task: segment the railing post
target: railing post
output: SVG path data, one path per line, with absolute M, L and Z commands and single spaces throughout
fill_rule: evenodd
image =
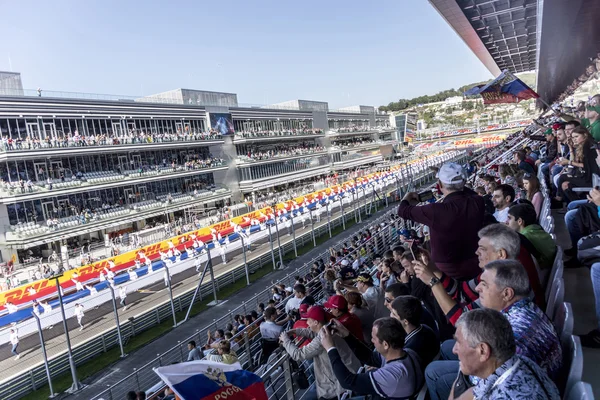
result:
M 286 389 L 286 399 L 289 400 L 295 400 L 295 396 L 292 375 L 289 360 L 289 359 L 286 355 L 286 358 L 283 364 L 284 373 L 284 377 Z
M 246 353 L 247 355 L 248 353 L 249 364 L 251 368 L 254 368 L 253 358 L 252 356 L 250 342 L 249 340 L 247 331 L 244 330 L 243 336 L 244 340 L 244 345 Z
M 138 389 L 139 390 L 144 390 L 140 387 L 138 374 L 137 369 L 137 368 L 132 369 L 134 370 L 134 374 L 136 382 L 136 386 Z

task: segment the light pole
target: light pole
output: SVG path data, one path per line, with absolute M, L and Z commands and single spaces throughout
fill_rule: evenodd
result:
M 342 196 L 340 196 L 340 207 L 342 216 L 342 220 L 343 230 L 345 230 L 346 229 L 345 218 L 343 203 L 344 201 L 344 197 Z M 345 193 L 344 194 L 345 196 Z
M 113 310 L 115 318 L 118 338 L 119 345 L 121 353 L 121 358 L 125 358 L 127 356 L 124 352 L 123 342 L 122 337 L 117 307 L 114 289 L 113 285 L 110 282 L 108 286 L 111 292 L 111 297 L 113 306 Z
M 295 257 L 298 257 L 295 232 L 295 228 L 294 213 L 292 209 L 290 213 L 291 215 L 291 230 L 293 242 L 293 246 L 295 255 Z
M 316 247 L 316 240 L 314 230 L 314 223 L 312 213 L 312 209 L 309 208 L 309 211 L 311 223 L 311 227 L 313 242 L 314 247 Z
M 168 288 L 170 299 L 172 314 L 174 323 L 173 327 L 177 327 L 177 322 L 172 291 L 171 278 L 171 276 L 169 268 L 167 265 L 166 261 L 162 261 L 165 269 L 167 286 Z
M 280 237 L 278 227 L 278 217 L 275 217 L 275 226 L 277 239 L 278 247 L 278 252 L 280 264 L 283 269 L 283 262 L 281 245 L 280 241 Z
M 273 266 L 274 271 L 276 268 L 276 263 L 275 259 L 273 242 L 271 226 L 267 220 L 267 225 L 269 232 L 269 241 L 271 249 L 271 253 Z
M 71 345 L 69 334 L 64 307 L 59 278 L 63 276 L 62 274 L 59 275 L 55 275 L 51 278 L 55 280 L 57 290 L 61 312 L 66 340 L 69 364 L 71 372 L 73 382 L 71 387 L 66 391 L 69 393 L 74 393 L 82 389 L 82 384 L 78 381 L 75 364 L 74 362 Z
M 57 396 L 54 391 L 52 383 L 51 375 L 49 367 L 47 355 L 44 338 L 40 318 L 35 312 L 31 312 L 33 316 L 36 320 L 42 353 L 43 356 L 45 369 L 49 386 L 50 392 L 49 398 L 53 398 Z M 38 306 L 33 306 L 36 307 Z
M 246 248 L 244 238 L 241 232 L 239 234 L 241 240 L 243 256 L 245 272 L 247 280 L 247 286 L 250 286 L 251 282 L 250 284 L 249 271 L 247 261 Z

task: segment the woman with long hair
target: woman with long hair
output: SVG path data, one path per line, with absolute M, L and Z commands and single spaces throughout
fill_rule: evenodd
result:
M 576 187 L 590 187 L 592 184 L 592 176 L 594 173 L 598 174 L 598 166 L 596 162 L 596 151 L 591 147 L 594 143 L 593 139 L 588 130 L 582 126 L 578 126 L 572 132 L 569 144 L 570 150 L 570 160 L 560 157 L 557 163 L 565 167 L 558 180 L 557 200 L 570 202 L 584 198 L 585 192 L 581 196 L 571 190 Z
M 540 183 L 538 179 L 535 175 L 526 173 L 523 177 L 523 187 L 526 192 L 526 197 L 533 205 L 535 209 L 538 220 L 540 214 L 543 201 L 543 196 L 540 190 Z

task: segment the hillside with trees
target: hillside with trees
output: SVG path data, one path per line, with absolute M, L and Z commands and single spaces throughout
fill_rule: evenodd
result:
M 399 111 L 416 107 L 417 105 L 443 101 L 449 97 L 462 96 L 465 91 L 475 86 L 486 84 L 492 80 L 482 82 L 474 83 L 462 86 L 457 89 L 452 89 L 441 91 L 433 95 L 425 95 L 409 99 L 400 99 L 396 102 L 391 102 L 385 106 L 380 106 L 378 110 L 385 111 Z M 535 89 L 535 72 L 525 72 L 517 76 L 529 86 Z M 472 98 L 477 98 L 480 96 L 475 96 Z

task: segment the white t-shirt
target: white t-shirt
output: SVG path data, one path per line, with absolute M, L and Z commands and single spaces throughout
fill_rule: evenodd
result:
M 297 310 L 301 304 L 303 300 L 294 296 L 288 300 L 285 306 L 285 310 L 287 314 L 288 313 L 292 310 Z
M 10 334 L 10 341 L 12 345 L 19 344 L 18 331 L 16 330 Z
M 502 210 L 496 210 L 493 215 L 499 223 L 506 223 L 508 219 L 508 215 L 509 207 L 507 207 Z

